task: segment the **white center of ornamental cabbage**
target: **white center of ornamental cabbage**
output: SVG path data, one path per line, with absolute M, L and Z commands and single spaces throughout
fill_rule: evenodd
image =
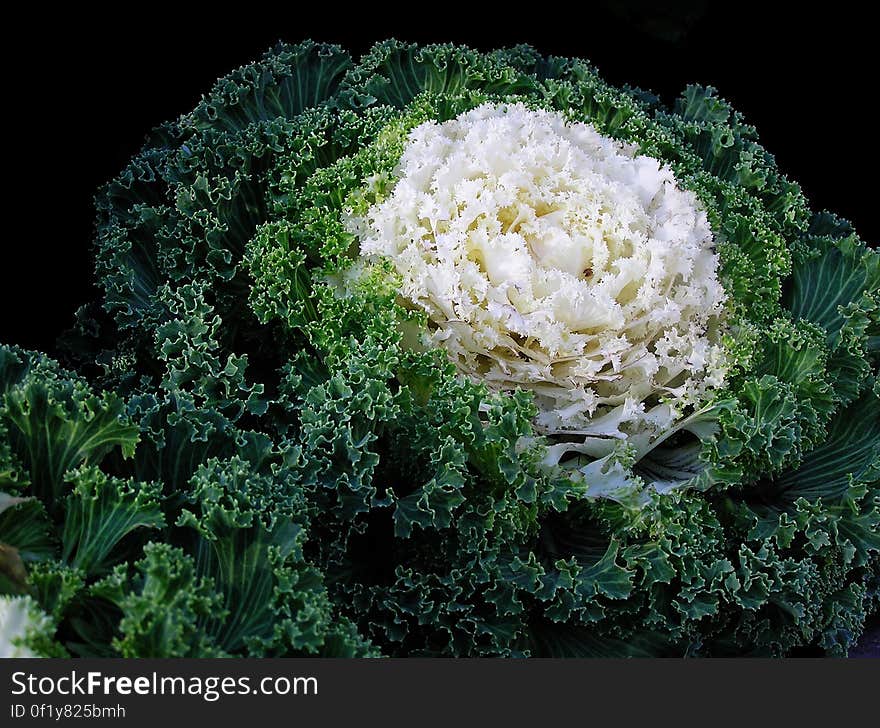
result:
M 430 343 L 444 346 L 460 370 L 498 389 L 527 388 L 534 391 L 541 411 L 537 424 L 546 431 L 588 431 L 592 417 L 617 407 L 620 421 L 636 421 L 663 396 L 672 405 L 697 401 L 706 387 L 721 384 L 724 366 L 714 330 L 725 296 L 716 274 L 718 263 L 710 227 L 695 195 L 679 187 L 669 167 L 599 133 L 590 124 L 567 122 L 561 115 L 522 106 L 486 104 L 445 123 L 427 122 L 411 130 L 392 193 L 350 224 L 361 240 L 363 256 L 390 258 L 403 280 L 401 295 L 425 310 L 431 322 Z
M 48 632 L 51 623 L 47 615 L 42 612 L 30 596 L 0 596 L 0 658 L 28 658 L 39 657 L 29 647 L 17 644 L 21 641 L 26 639 L 32 630 L 38 633 Z

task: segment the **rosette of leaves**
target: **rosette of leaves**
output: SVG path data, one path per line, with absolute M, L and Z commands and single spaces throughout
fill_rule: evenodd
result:
M 0 537 L 5 591 L 26 596 L 51 620 L 50 641 L 73 654 L 186 655 L 377 654 L 407 656 L 783 655 L 805 648 L 845 655 L 880 602 L 880 383 L 880 258 L 843 219 L 812 209 L 797 184 L 783 177 L 751 126 L 710 88 L 689 87 L 670 106 L 643 90 L 611 87 L 586 61 L 544 57 L 525 46 L 485 54 L 464 48 L 385 42 L 358 60 L 333 45 L 280 45 L 218 82 L 193 111 L 153 131 L 142 151 L 99 193 L 96 250 L 101 299 L 82 309 L 67 339 L 67 371 L 38 355 L 4 349 L 0 419 Z M 586 256 L 574 233 L 587 235 L 599 218 L 529 201 L 524 218 L 494 201 L 483 213 L 489 224 L 459 225 L 465 210 L 396 206 L 419 170 L 413 146 L 426 132 L 511 112 L 592 138 L 655 176 L 694 212 L 688 255 L 677 232 L 662 257 L 655 189 L 631 228 L 644 237 L 605 256 Z M 578 311 L 556 310 L 574 334 L 597 337 L 599 347 L 639 346 L 640 364 L 583 346 L 570 355 L 591 360 L 574 373 L 540 360 L 554 345 L 524 329 L 537 309 L 522 298 L 469 297 L 470 307 L 442 312 L 445 295 L 421 296 L 400 257 L 409 244 L 388 235 L 408 208 L 418 222 L 439 221 L 421 241 L 429 265 L 455 229 L 460 261 L 509 295 L 515 276 L 504 268 L 527 244 L 536 266 L 577 277 Z M 613 174 L 600 186 L 602 221 L 621 219 L 645 178 Z M 606 298 L 614 276 L 634 271 L 643 247 L 669 265 L 686 258 L 690 266 L 634 273 Z M 667 303 L 664 320 L 631 336 L 623 328 Z M 554 191 L 578 200 L 585 171 Z M 456 155 L 450 146 L 422 192 L 441 189 L 437 169 Z M 525 188 L 487 181 L 493 191 Z M 623 308 L 643 295 L 647 309 Z M 684 290 L 696 280 L 702 299 Z

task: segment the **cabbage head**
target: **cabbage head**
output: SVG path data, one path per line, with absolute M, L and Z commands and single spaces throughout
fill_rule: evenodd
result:
M 812 208 L 798 185 L 781 173 L 750 125 L 711 88 L 690 86 L 670 105 L 646 91 L 611 86 L 584 60 L 544 57 L 528 46 L 485 53 L 450 45 L 418 46 L 389 40 L 356 60 L 339 47 L 312 43 L 279 46 L 219 81 L 194 110 L 154 130 L 139 154 L 98 193 L 95 250 L 99 299 L 81 308 L 64 341 L 63 362 L 10 345 L 0 348 L 0 603 L 0 643 L 36 654 L 149 657 L 268 656 L 690 656 L 847 654 L 880 602 L 880 257 L 844 219 Z

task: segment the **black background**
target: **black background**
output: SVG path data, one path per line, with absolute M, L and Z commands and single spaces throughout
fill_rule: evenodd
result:
M 98 294 L 92 287 L 92 197 L 98 187 L 118 173 L 152 126 L 190 110 L 218 77 L 255 58 L 280 38 L 294 42 L 307 37 L 341 43 L 357 56 L 377 40 L 393 36 L 405 40 L 462 42 L 484 50 L 525 41 L 546 53 L 590 58 L 608 80 L 649 88 L 670 102 L 687 83 L 713 84 L 754 125 L 786 174 L 801 183 L 816 209 L 828 208 L 853 221 L 864 239 L 876 243 L 880 227 L 877 216 L 877 44 L 871 19 L 840 4 L 822 4 L 819 9 L 694 0 L 655 4 L 634 0 L 587 3 L 533 2 L 519 7 L 473 3 L 463 5 L 421 0 L 406 11 L 373 2 L 354 11 L 334 2 L 312 3 L 310 21 L 295 9 L 301 5 L 266 6 L 259 3 L 178 5 L 123 5 L 91 14 L 81 9 L 61 11 L 37 4 L 26 9 L 29 16 L 7 21 L 4 43 L 5 192 L 0 341 L 52 351 L 56 336 L 71 323 L 75 307 Z

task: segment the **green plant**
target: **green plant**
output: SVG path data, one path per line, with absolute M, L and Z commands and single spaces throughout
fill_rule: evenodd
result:
M 689 87 L 671 108 L 644 91 L 611 87 L 584 61 L 542 57 L 525 46 L 496 52 L 386 42 L 356 62 L 338 47 L 284 44 L 220 81 L 194 111 L 154 131 L 144 148 L 97 197 L 97 276 L 103 299 L 82 309 L 66 341 L 66 366 L 11 346 L 0 349 L 0 578 L 4 592 L 36 601 L 35 628 L 14 637 L 35 652 L 106 656 L 323 655 L 780 655 L 805 646 L 845 655 L 880 600 L 880 355 L 880 256 L 834 215 L 812 211 L 798 186 L 781 175 L 752 128 L 711 89 Z

